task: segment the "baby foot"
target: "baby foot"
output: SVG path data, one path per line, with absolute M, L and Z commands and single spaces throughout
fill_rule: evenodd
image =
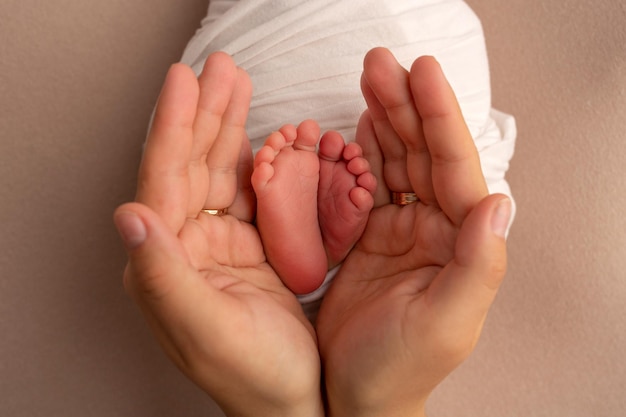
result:
M 304 294 L 312 292 L 320 286 L 327 271 L 327 261 L 318 220 L 318 190 L 320 161 L 315 151 L 320 135 L 320 128 L 315 121 L 305 121 L 296 128 L 289 125 L 270 135 L 255 157 L 254 169 L 251 180 L 257 199 L 257 225 L 268 260 L 288 288 L 296 294 Z
M 336 132 L 328 132 L 321 139 L 319 148 L 320 168 L 320 179 L 318 191 L 318 200 L 319 222 L 324 245 L 328 260 L 329 269 L 342 262 L 362 234 L 369 218 L 369 214 L 374 204 L 373 194 L 376 189 L 376 177 L 372 174 L 368 161 L 363 157 L 362 148 L 356 143 L 345 144 L 341 136 Z

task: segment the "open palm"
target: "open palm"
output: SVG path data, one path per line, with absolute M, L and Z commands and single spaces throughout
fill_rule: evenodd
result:
M 361 240 L 345 261 L 323 302 L 318 318 L 317 328 L 330 408 L 337 415 L 392 415 L 391 410 L 404 410 L 405 415 L 422 415 L 427 396 L 472 350 L 478 338 L 486 313 L 504 273 L 504 241 L 502 237 L 485 242 L 492 229 L 485 229 L 485 218 L 493 213 L 501 196 L 488 196 L 477 153 L 453 94 L 435 60 L 428 57 L 418 59 L 408 74 L 387 50 L 375 49 L 366 56 L 362 88 L 369 108 L 360 121 L 357 137 L 379 180 L 375 206 Z M 416 192 L 419 202 L 402 207 L 391 203 L 389 194 L 393 192 Z
M 116 222 L 132 236 L 132 219 L 140 219 L 147 230 L 146 243 L 129 249 L 130 259 L 125 276 L 125 287 L 137 301 L 165 350 L 181 370 L 211 395 L 229 415 L 279 416 L 285 410 L 290 410 L 291 415 L 319 415 L 322 408 L 319 388 L 320 366 L 314 331 L 293 294 L 288 291 L 268 264 L 256 229 L 251 223 L 254 213 L 254 201 L 249 182 L 252 157 L 244 128 L 251 94 L 251 85 L 247 76 L 226 54 L 218 53 L 209 57 L 202 75 L 197 80 L 190 68 L 183 65 L 173 65 L 163 88 L 141 166 L 136 202 L 121 206 L 116 212 Z M 228 207 L 227 215 L 213 215 L 203 210 Z

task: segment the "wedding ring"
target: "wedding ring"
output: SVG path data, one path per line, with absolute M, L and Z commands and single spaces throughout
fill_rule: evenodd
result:
M 401 206 L 405 206 L 419 201 L 419 199 L 415 193 L 411 192 L 391 192 L 391 199 L 392 203 Z
M 223 216 L 227 214 L 228 212 L 228 208 L 224 208 L 220 209 L 206 209 L 200 210 L 204 213 L 206 213 L 215 216 Z

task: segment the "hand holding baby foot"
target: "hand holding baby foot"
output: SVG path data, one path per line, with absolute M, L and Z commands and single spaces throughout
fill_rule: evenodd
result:
M 229 416 L 321 416 L 323 411 L 319 385 L 320 367 L 315 334 L 294 295 L 287 290 L 267 262 L 257 230 L 251 223 L 253 206 L 250 179 L 252 157 L 244 128 L 251 95 L 250 79 L 227 55 L 218 52 L 208 58 L 202 75 L 197 80 L 191 68 L 178 64 L 170 70 L 161 94 L 140 170 L 136 202 L 123 205 L 115 212 L 115 221 L 126 244 L 129 259 L 124 278 L 125 286 L 142 310 L 163 348 L 182 371 L 212 397 Z M 221 216 L 206 214 L 205 209 L 220 209 L 229 208 L 228 214 Z
M 316 150 L 320 133 L 319 126 L 309 119 L 296 127 L 288 125 L 269 136 L 264 147 L 257 153 L 252 181 L 257 197 L 257 224 L 269 261 L 286 285 L 296 294 L 308 294 L 320 286 L 329 268 L 341 262 L 363 232 L 373 201 L 372 195 L 376 182 L 357 144 L 345 145 L 341 136 L 335 132 L 328 132 L 321 138 L 319 158 Z
M 403 69 L 388 50 L 374 49 L 365 58 L 362 88 L 368 107 L 360 122 L 356 136 L 379 181 L 374 207 L 362 237 L 343 264 L 322 303 L 316 324 L 323 365 L 329 413 L 334 416 L 423 416 L 426 399 L 437 385 L 471 353 L 478 339 L 488 310 L 496 294 L 506 268 L 505 235 L 511 203 L 503 196 L 488 196 L 477 153 L 453 93 L 436 61 L 427 57 L 416 60 L 410 73 Z M 392 203 L 390 192 L 414 192 L 420 201 L 402 207 Z

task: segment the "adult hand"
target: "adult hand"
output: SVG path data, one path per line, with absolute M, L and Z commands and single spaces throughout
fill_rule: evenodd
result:
M 416 60 L 409 74 L 386 49 L 374 49 L 365 58 L 362 88 L 368 107 L 360 122 L 357 137 L 379 180 L 375 206 L 363 237 L 346 260 L 322 303 L 317 322 L 318 337 L 323 364 L 330 416 L 423 416 L 426 399 L 435 387 L 470 354 L 478 340 L 486 315 L 506 270 L 505 232 L 510 214 L 510 201 L 503 195 L 489 196 L 480 167 L 478 155 L 453 93 L 436 61 L 428 56 Z M 390 202 L 390 191 L 416 193 L 420 202 L 401 207 Z
M 127 248 L 129 259 L 124 278 L 125 287 L 141 308 L 149 324 L 168 355 L 185 374 L 212 396 L 229 416 L 317 416 L 323 414 L 319 385 L 320 367 L 315 335 L 294 295 L 288 291 L 266 261 L 258 233 L 251 223 L 254 212 L 253 194 L 249 183 L 252 157 L 244 127 L 251 95 L 251 84 L 246 74 L 226 54 L 218 53 L 208 58 L 202 75 L 197 79 L 189 67 L 179 64 L 173 66 L 169 72 L 162 91 L 140 169 L 136 202 L 123 205 L 116 210 L 114 219 Z M 202 210 L 226 208 L 227 215 L 212 215 Z

